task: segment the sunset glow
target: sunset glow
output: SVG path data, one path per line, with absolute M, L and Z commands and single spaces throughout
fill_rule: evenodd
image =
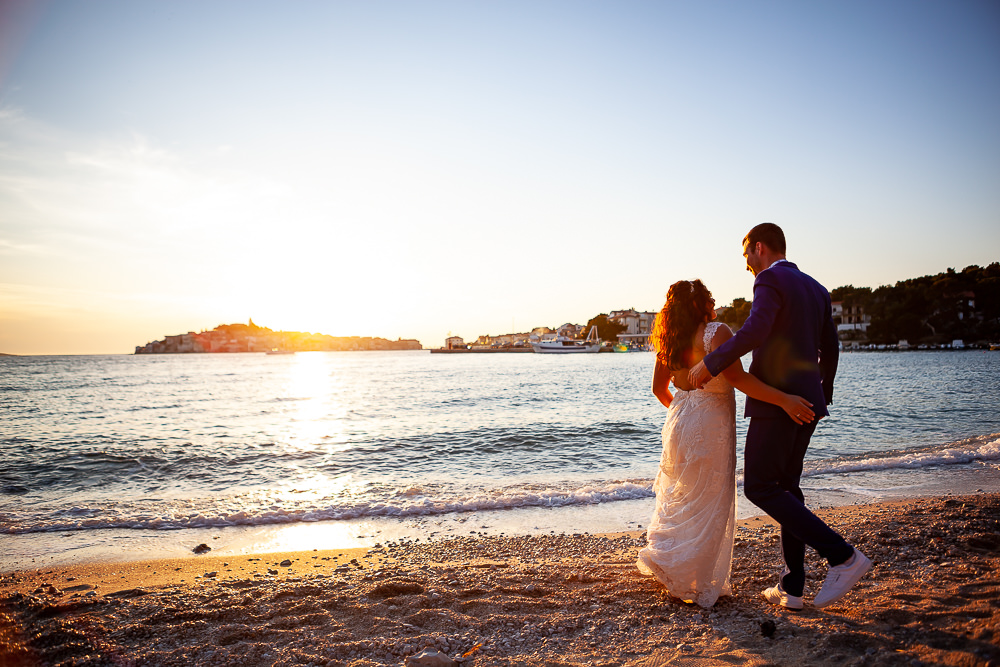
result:
M 863 7 L 838 3 L 504 3 L 500 4 L 303 2 L 291 8 L 267 3 L 121 3 L 60 1 L 4 4 L 0 15 L 0 306 L 0 353 L 127 353 L 153 339 L 247 320 L 275 329 L 420 340 L 425 347 L 440 346 L 449 331 L 468 337 L 577 322 L 617 308 L 657 309 L 670 282 L 700 276 L 722 304 L 750 295 L 751 280 L 742 267 L 740 240 L 750 226 L 767 219 L 785 227 L 791 257 L 827 286 L 880 284 L 996 260 L 1000 249 L 1000 135 L 994 130 L 1000 113 L 1000 10 L 992 3 L 877 2 Z

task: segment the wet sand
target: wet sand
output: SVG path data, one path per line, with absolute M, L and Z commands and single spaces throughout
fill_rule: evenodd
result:
M 809 606 L 799 614 L 769 606 L 759 593 L 774 582 L 780 569 L 776 527 L 765 518 L 740 521 L 733 570 L 733 593 L 708 610 L 669 598 L 655 581 L 640 575 L 633 564 L 643 533 L 514 537 L 477 536 L 428 542 L 404 540 L 362 549 L 216 557 L 209 553 L 182 559 L 77 565 L 0 575 L 0 665 L 320 665 L 366 667 L 400 664 L 436 650 L 441 664 L 526 666 L 615 665 L 1000 665 L 1000 493 L 983 493 L 827 509 L 820 514 L 875 561 L 874 569 L 843 601 L 819 611 Z M 827 567 L 811 555 L 806 602 L 819 589 Z

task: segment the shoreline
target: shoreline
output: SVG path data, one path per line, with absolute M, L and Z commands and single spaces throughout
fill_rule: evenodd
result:
M 641 576 L 635 568 L 635 554 L 644 542 L 642 531 L 606 534 L 447 537 L 431 541 L 399 540 L 370 547 L 278 553 L 198 556 L 150 561 L 102 562 L 10 572 L 0 576 L 0 665 L 69 664 L 90 655 L 90 664 L 290 664 L 365 667 L 399 664 L 429 646 L 467 665 L 612 665 L 735 664 L 990 665 L 1000 661 L 1000 492 L 961 496 L 935 496 L 820 509 L 816 512 L 876 561 L 874 570 L 843 601 L 821 611 L 809 607 L 798 615 L 769 606 L 759 595 L 778 575 L 777 530 L 768 517 L 739 520 L 732 578 L 734 593 L 709 610 L 670 599 L 654 580 Z M 810 553 L 808 591 L 817 591 L 827 568 Z
M 417 515 L 407 518 L 383 517 L 241 526 L 187 528 L 176 530 L 111 528 L 77 531 L 57 531 L 0 534 L 0 574 L 31 569 L 62 567 L 90 563 L 114 563 L 185 558 L 197 544 L 205 543 L 213 550 L 207 555 L 235 558 L 240 556 L 307 551 L 314 549 L 339 551 L 368 548 L 379 542 L 429 540 L 435 541 L 473 534 L 481 536 L 543 536 L 586 529 L 593 533 L 626 533 L 644 530 L 653 508 L 652 496 L 612 502 L 554 507 L 532 506 L 440 514 Z M 809 507 L 818 510 L 927 497 L 1000 491 L 1000 463 L 976 461 L 966 464 L 954 464 L 924 468 L 844 473 L 803 478 L 803 487 Z M 747 501 L 740 486 L 737 495 L 737 520 L 760 515 L 760 510 Z
M 631 540 L 642 546 L 646 530 L 603 533 L 562 533 L 558 535 L 480 536 L 473 537 L 457 536 L 428 541 L 406 538 L 377 543 L 373 546 L 324 549 L 271 551 L 236 554 L 213 554 L 211 549 L 200 554 L 196 553 L 170 557 L 129 560 L 97 560 L 58 566 L 30 567 L 0 573 L 0 596 L 9 591 L 26 593 L 51 579 L 64 577 L 75 582 L 72 587 L 84 590 L 101 589 L 101 594 L 120 592 L 131 588 L 137 577 L 141 577 L 143 587 L 167 587 L 193 583 L 203 577 L 204 573 L 214 571 L 217 575 L 207 578 L 219 582 L 246 576 L 275 576 L 273 569 L 288 560 L 292 565 L 281 567 L 279 575 L 289 577 L 331 573 L 355 561 L 364 568 L 395 559 L 388 555 L 403 545 L 432 550 L 438 545 L 456 541 L 466 542 L 487 541 L 491 539 L 526 540 L 581 537 L 611 540 Z M 933 496 L 813 509 L 816 514 L 832 525 L 848 517 L 876 512 L 898 512 L 917 502 L 939 499 L 946 502 L 956 498 L 962 501 L 982 495 L 1000 497 L 1000 492 L 954 496 Z M 736 520 L 737 532 L 765 528 L 776 529 L 777 523 L 768 515 L 756 515 Z

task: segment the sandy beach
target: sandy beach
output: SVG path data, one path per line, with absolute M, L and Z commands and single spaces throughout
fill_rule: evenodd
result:
M 641 576 L 633 565 L 643 534 L 469 537 L 435 541 L 401 541 L 364 549 L 216 557 L 210 552 L 181 559 L 84 565 L 7 573 L 0 579 L 0 665 L 320 665 L 362 667 L 403 664 L 422 654 L 425 664 L 498 665 L 1000 665 L 1000 493 L 983 493 L 833 508 L 820 513 L 873 559 L 876 567 L 843 601 L 828 608 L 789 612 L 768 605 L 759 594 L 776 579 L 779 559 L 776 527 L 764 517 L 740 522 L 733 571 L 734 594 L 707 610 L 668 597 L 654 580 Z M 827 568 L 812 556 L 806 600 L 817 591 Z

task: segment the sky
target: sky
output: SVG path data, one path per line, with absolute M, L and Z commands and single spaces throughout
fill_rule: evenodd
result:
M 250 320 L 276 330 L 418 339 L 426 347 L 439 347 L 450 333 L 468 338 L 588 320 L 614 309 L 659 310 L 671 282 L 700 277 L 721 304 L 752 296 L 752 277 L 743 264 L 741 240 L 750 227 L 767 220 L 785 229 L 789 258 L 826 286 L 872 286 L 1000 260 L 1000 3 L 990 0 L 642 1 L 275 1 L 0 0 L 0 354 L 120 354 L 165 336 Z

